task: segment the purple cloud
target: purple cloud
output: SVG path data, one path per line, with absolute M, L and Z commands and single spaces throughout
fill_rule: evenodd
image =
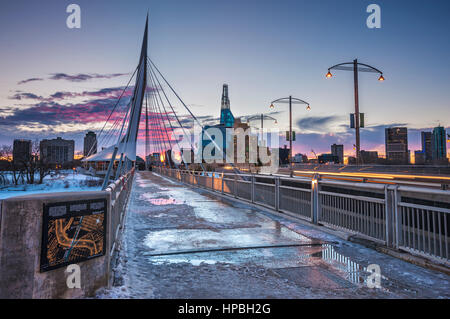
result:
M 18 85 L 24 84 L 29 82 L 36 81 L 42 81 L 45 79 L 41 78 L 32 78 L 24 80 L 18 82 Z
M 44 98 L 41 96 L 39 96 L 35 94 L 31 93 L 18 93 L 11 97 L 8 98 L 11 99 L 15 100 L 30 99 L 34 99 L 41 100 Z
M 65 80 L 75 82 L 80 82 L 87 81 L 93 79 L 110 79 L 115 77 L 119 77 L 128 74 L 126 73 L 104 74 L 83 74 L 71 75 L 64 73 L 55 73 L 50 75 L 52 76 L 48 78 L 54 80 Z

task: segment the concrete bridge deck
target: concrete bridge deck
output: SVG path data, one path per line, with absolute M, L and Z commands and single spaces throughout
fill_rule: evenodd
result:
M 140 172 L 136 174 L 128 208 L 126 224 L 120 258 L 115 274 L 114 287 L 99 293 L 98 298 L 440 298 L 450 298 L 450 279 L 448 275 L 419 267 L 317 230 L 311 226 L 272 214 L 261 209 L 229 199 L 220 198 L 204 190 L 190 188 L 167 178 L 150 172 Z M 381 288 L 367 288 L 366 280 L 369 274 L 365 268 L 370 264 L 378 264 L 381 269 Z

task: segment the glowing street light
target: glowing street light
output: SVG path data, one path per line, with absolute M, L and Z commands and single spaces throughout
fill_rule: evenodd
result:
M 263 143 L 263 137 L 264 131 L 263 133 L 264 125 L 264 120 L 269 119 L 269 120 L 273 120 L 276 125 L 278 123 L 276 119 L 268 115 L 262 114 L 258 115 L 257 115 L 247 118 L 247 122 L 249 122 L 255 120 L 260 120 L 261 126 L 260 131 L 261 129 L 261 143 Z M 274 108 L 273 104 L 269 107 Z
M 311 110 L 310 103 L 304 101 L 290 96 L 287 98 L 283 98 L 272 101 L 270 107 L 272 110 L 274 107 L 274 103 L 288 103 L 289 105 L 289 139 L 290 145 L 289 154 L 290 172 L 291 178 L 293 175 L 293 170 L 292 163 L 293 165 L 292 156 L 292 141 L 293 137 L 292 126 L 292 104 L 305 104 L 307 105 L 306 110 Z
M 356 153 L 356 160 L 357 164 L 360 164 L 360 120 L 359 103 L 358 80 L 358 72 L 367 72 L 376 73 L 380 74 L 378 81 L 382 82 L 386 80 L 383 75 L 383 72 L 369 65 L 358 62 L 356 58 L 353 62 L 342 63 L 333 66 L 328 69 L 328 73 L 326 74 L 326 78 L 330 78 L 333 76 L 331 72 L 332 69 L 338 70 L 353 71 L 354 75 L 354 84 L 355 106 L 355 119 Z

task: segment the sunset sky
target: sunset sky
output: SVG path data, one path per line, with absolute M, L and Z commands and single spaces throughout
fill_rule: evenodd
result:
M 419 132 L 440 125 L 450 127 L 450 40 L 449 1 L 373 0 L 229 0 L 99 1 L 76 0 L 32 1 L 15 0 L 0 2 L 0 144 L 11 144 L 14 138 L 40 139 L 57 137 L 76 139 L 76 150 L 82 150 L 82 138 L 88 130 L 99 131 L 138 63 L 146 13 L 149 12 L 149 55 L 196 115 L 208 120 L 219 117 L 222 83 L 228 83 L 230 92 L 231 108 L 236 117 L 271 112 L 278 120 L 277 126 L 268 122 L 266 127 L 277 127 L 284 132 L 288 127 L 287 106 L 279 106 L 274 110 L 269 109 L 271 100 L 292 95 L 311 103 L 312 110 L 307 112 L 303 106 L 295 106 L 294 117 L 297 139 L 294 151 L 305 153 L 311 157 L 311 148 L 318 153 L 329 152 L 331 143 L 343 143 L 347 153 L 353 153 L 354 131 L 349 128 L 349 113 L 354 111 L 352 72 L 335 71 L 333 79 L 324 78 L 329 66 L 343 62 L 350 62 L 355 58 L 382 70 L 386 79 L 384 83 L 377 82 L 377 74 L 360 73 L 360 108 L 366 115 L 366 128 L 362 130 L 362 149 L 384 151 L 384 127 L 406 125 L 409 129 L 409 147 L 412 152 L 420 148 Z M 380 4 L 382 12 L 382 29 L 368 29 L 366 7 L 372 3 Z M 81 6 L 81 29 L 68 29 L 66 8 L 71 2 Z

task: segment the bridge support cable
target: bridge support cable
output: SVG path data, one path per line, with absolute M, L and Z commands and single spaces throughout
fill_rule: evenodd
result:
M 158 118 L 156 109 L 151 99 L 149 104 L 151 109 L 153 121 L 151 121 L 153 124 L 152 132 L 153 134 L 153 140 L 156 146 L 156 152 L 160 154 L 165 154 L 164 151 L 164 146 L 162 145 L 162 141 L 161 137 L 162 137 L 161 131 L 159 127 L 159 118 Z
M 145 169 L 147 172 L 148 168 L 148 161 L 147 159 L 149 155 L 150 150 L 149 147 L 149 140 L 148 115 L 148 105 L 147 96 L 145 96 L 146 105 L 145 106 L 145 153 L 144 157 L 145 165 Z
M 104 181 L 103 180 L 102 190 L 106 189 L 108 185 L 109 181 L 109 176 L 110 176 L 112 172 L 117 154 L 117 153 L 120 149 L 121 153 L 121 154 L 118 167 L 116 173 L 116 179 L 120 178 L 123 159 L 124 154 L 126 147 L 123 143 L 125 136 L 122 139 L 124 128 L 128 118 L 128 115 L 132 113 L 130 112 L 131 108 L 131 103 L 130 103 L 127 109 L 127 111 L 123 119 L 121 129 L 118 136 L 113 152 L 112 157 L 108 166 Z
M 120 127 L 121 124 L 126 117 L 127 112 L 126 114 L 125 112 L 125 117 L 119 116 L 117 118 L 111 127 L 112 128 L 109 128 L 105 135 L 104 135 L 100 145 L 110 145 L 110 141 L 114 141 L 114 137 L 116 136 L 118 132 L 117 132 Z M 128 104 L 127 107 L 127 111 L 129 107 L 129 105 Z
M 164 143 L 164 150 L 165 148 L 164 154 L 164 158 L 167 159 L 167 153 L 171 146 L 170 142 L 161 112 L 161 107 L 160 109 L 159 103 L 155 94 L 153 91 L 151 97 L 152 95 L 154 106 L 157 111 L 156 113 L 158 117 L 159 128 L 160 130 L 162 142 Z M 171 163 L 169 159 L 168 163 L 171 169 L 172 168 L 173 168 Z M 165 134 L 166 138 L 163 138 Z
M 117 143 L 114 147 L 112 156 L 110 160 L 103 184 L 102 188 L 103 190 L 107 187 L 119 148 L 123 148 L 125 156 L 124 155 L 126 165 L 125 170 L 131 169 L 129 162 L 132 162 L 136 160 L 136 151 L 137 139 L 142 110 L 143 99 L 147 85 L 146 73 L 147 65 L 147 49 L 148 43 L 147 39 L 148 35 L 148 17 L 147 17 L 139 61 L 137 70 L 136 79 L 130 106 L 128 125 L 126 133 L 123 139 L 119 136 Z M 105 155 L 110 150 L 102 150 L 100 154 Z
M 155 93 L 153 92 L 152 91 L 152 96 L 155 108 L 157 111 L 156 113 L 159 118 L 158 117 L 159 122 L 159 126 L 161 134 L 161 137 L 164 144 L 165 152 L 165 160 L 167 157 L 167 152 L 170 148 L 171 150 L 171 145 L 169 137 L 164 123 L 164 120 L 161 113 L 161 108 L 160 108 L 158 100 Z M 151 78 L 150 77 L 150 82 L 152 86 L 152 88 L 154 88 L 153 83 Z M 170 161 L 169 162 L 169 166 L 172 168 Z M 165 134 L 166 138 L 163 138 Z
M 156 120 L 154 109 L 152 104 L 148 102 L 148 94 L 146 94 L 147 106 L 148 104 L 150 112 L 149 119 L 149 123 L 151 140 L 151 144 L 153 151 L 153 153 L 161 153 L 162 151 L 158 140 L 158 136 L 156 134 L 158 131 L 156 125 Z
M 121 153 L 117 169 L 115 177 L 116 181 L 122 174 L 122 169 L 124 157 L 125 147 L 121 144 L 118 146 L 122 148 L 120 153 Z M 127 123 L 127 118 L 130 112 L 130 108 L 129 106 L 125 115 L 119 135 L 118 142 L 123 141 L 123 139 L 125 138 L 124 136 L 122 140 L 122 137 L 125 125 L 126 121 Z
M 152 65 L 167 85 L 185 108 L 189 113 L 198 125 L 203 128 L 202 124 L 200 122 L 191 111 L 177 93 L 163 75 L 157 67 L 150 58 L 147 59 L 149 60 L 151 67 Z M 222 149 L 215 141 L 207 131 L 203 130 L 204 133 L 213 144 L 223 157 L 225 156 L 224 152 Z M 238 175 L 242 174 L 241 173 L 240 171 L 236 169 L 234 163 L 230 163 L 230 164 L 233 168 L 234 172 Z
M 151 63 L 148 65 L 150 73 L 156 81 L 158 85 L 158 93 L 160 89 L 162 91 L 166 101 L 170 108 L 178 124 L 181 128 L 183 132 L 184 136 L 189 138 L 189 143 L 192 151 L 194 150 L 194 146 L 192 140 L 191 135 L 186 133 L 186 130 L 179 118 L 172 105 L 159 79 L 158 78 L 156 73 L 151 65 Z M 205 171 L 205 169 L 202 162 L 200 165 L 203 171 Z M 191 154 L 188 155 L 191 157 Z
M 157 87 L 156 82 L 154 79 L 152 72 L 149 72 L 149 77 L 152 84 L 152 86 L 156 91 L 158 97 L 164 112 L 164 114 L 168 123 L 169 124 L 171 133 L 175 132 L 174 131 L 174 128 L 166 108 L 163 100 L 160 93 L 159 94 L 160 88 Z M 171 141 L 171 137 L 174 134 L 171 134 L 171 136 L 168 136 L 167 132 L 168 128 L 164 125 L 168 139 L 171 149 L 171 157 L 173 157 L 173 147 Z M 182 151 L 178 139 L 174 139 L 180 151 Z M 175 165 L 178 169 L 179 165 L 178 164 L 174 162 Z M 158 107 L 159 109 L 159 104 Z
M 139 68 L 139 66 L 137 66 L 130 78 L 126 86 L 122 91 L 116 103 L 113 107 L 109 115 L 102 128 L 98 134 L 98 140 L 101 137 L 104 130 L 112 115 L 116 109 L 119 104 L 119 103 L 126 91 L 129 87 L 130 84 Z M 95 145 L 94 143 L 88 153 L 89 154 L 91 153 Z

